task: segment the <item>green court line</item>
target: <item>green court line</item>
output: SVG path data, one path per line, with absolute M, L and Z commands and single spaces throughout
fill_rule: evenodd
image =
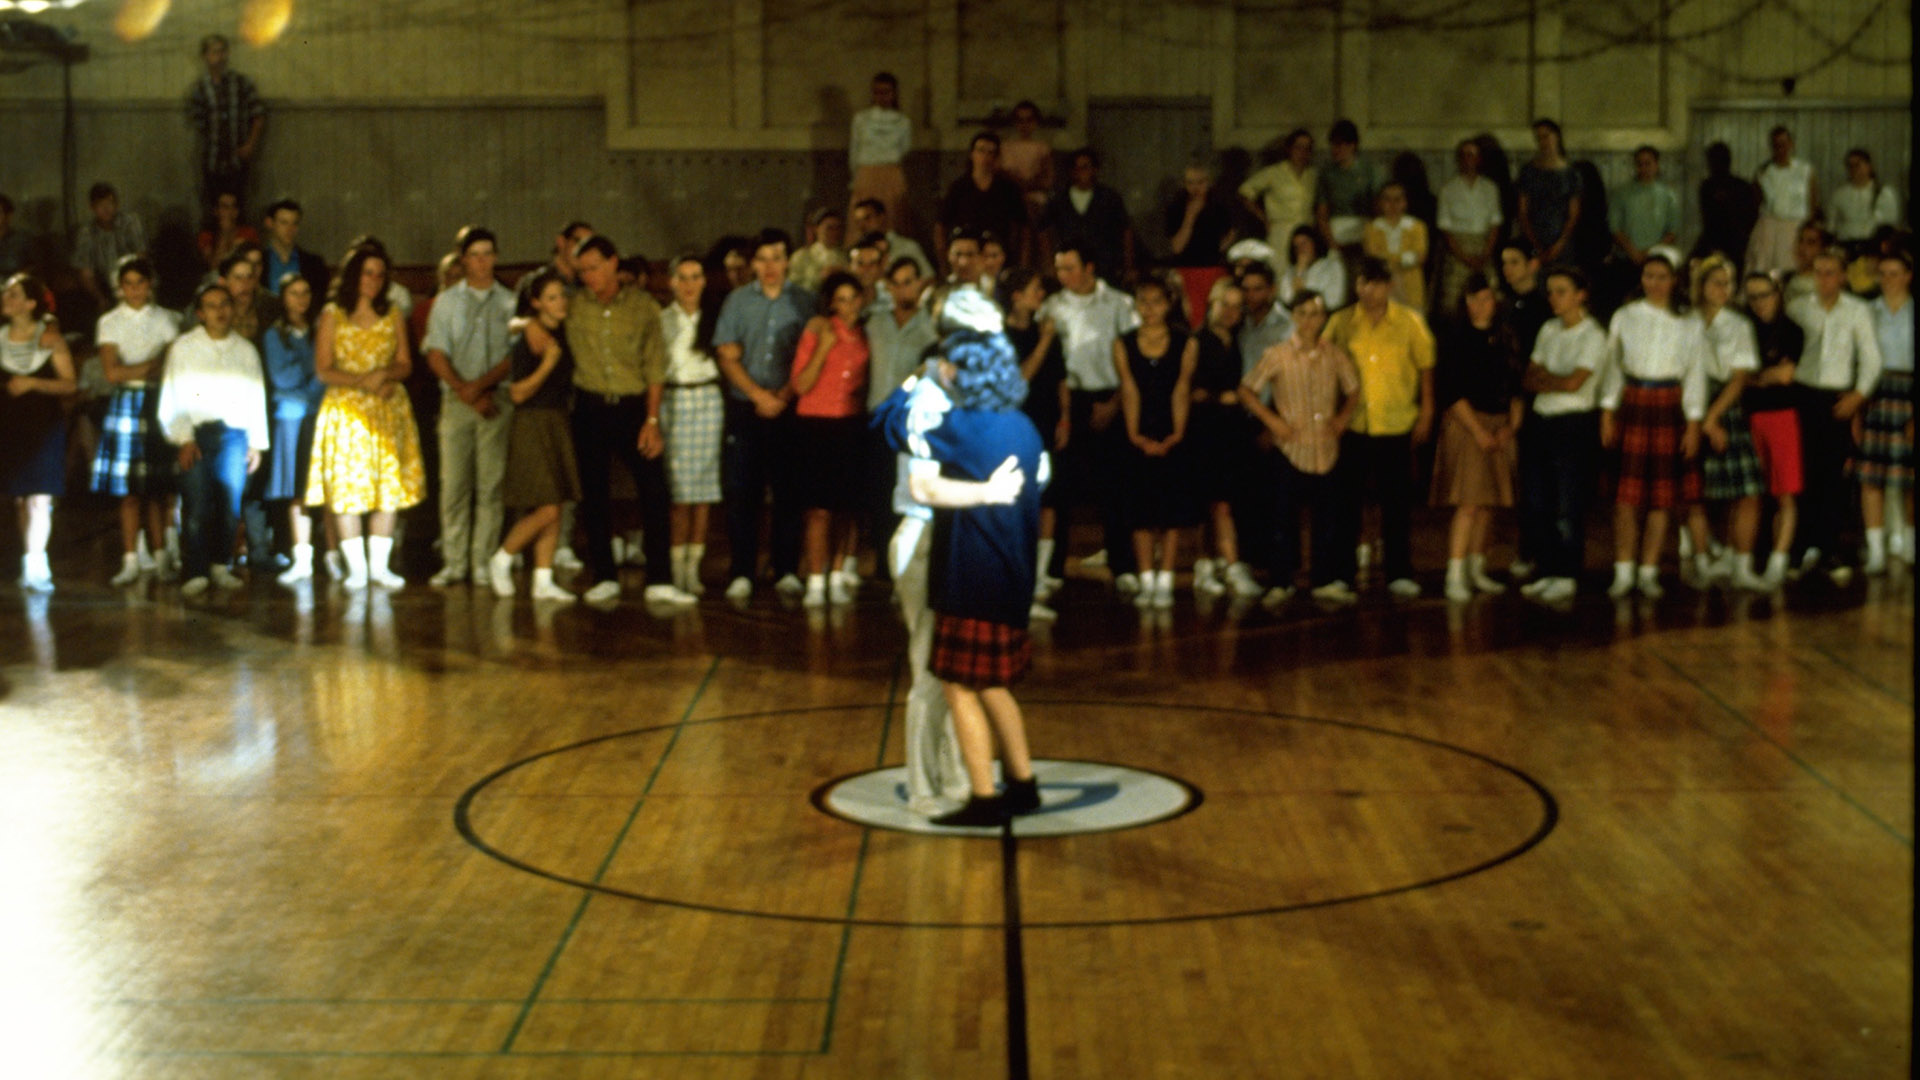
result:
M 820 1045 L 817 1053 L 824 1055 L 830 1052 L 844 973 L 853 927 L 850 922 L 843 926 L 835 964 Z M 883 715 L 880 744 L 874 767 L 880 768 L 884 762 L 899 683 L 901 666 L 905 659 L 904 654 L 896 662 L 889 684 L 886 706 Z M 873 830 L 863 826 L 845 917 L 850 920 L 854 917 L 866 858 Z
M 1909 849 L 1914 847 L 1914 840 L 1880 817 L 1797 753 L 1777 740 L 1743 712 L 1724 700 L 1712 690 L 1692 676 L 1661 652 L 1649 648 L 1648 652 L 1668 667 L 1683 680 L 1745 726 L 1765 742 L 1778 750 L 1805 773 L 1838 796 L 1845 803 Z
M 723 657 L 715 656 L 701 682 L 685 708 L 645 784 L 591 881 L 599 885 L 612 863 L 683 732 L 693 711 L 711 683 Z M 545 984 L 571 940 L 595 894 L 589 891 L 580 900 L 554 949 L 543 966 L 498 1052 L 502 1054 L 510 1053 Z
M 1915 702 L 1909 697 L 1905 697 L 1850 664 L 1824 646 L 1813 646 L 1814 650 L 1838 667 L 1850 674 L 1864 684 L 1908 708 L 1912 708 Z

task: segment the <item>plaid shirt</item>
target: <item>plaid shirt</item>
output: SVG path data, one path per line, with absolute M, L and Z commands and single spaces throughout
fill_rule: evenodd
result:
M 188 102 L 189 118 L 200 139 L 202 171 L 210 173 L 234 172 L 244 166 L 237 159 L 237 149 L 246 142 L 254 121 L 265 116 L 265 109 L 251 80 L 244 75 L 230 71 L 217 81 L 211 75 L 203 74 L 190 91 Z

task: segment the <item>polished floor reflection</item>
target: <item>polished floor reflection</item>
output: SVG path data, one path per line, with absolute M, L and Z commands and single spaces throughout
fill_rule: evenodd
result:
M 1504 596 L 1461 605 L 1370 597 L 1353 611 L 1179 602 L 1171 612 L 1136 612 L 1090 576 L 1070 581 L 1023 692 L 1037 753 L 1052 759 L 1133 765 L 1192 785 L 1198 805 L 1144 827 L 1012 840 L 936 837 L 863 827 L 815 808 L 822 784 L 899 762 L 902 638 L 880 585 L 851 607 L 808 613 L 766 597 L 663 616 L 638 605 L 549 607 L 415 585 L 397 594 L 261 587 L 184 604 L 170 586 L 114 590 L 58 559 L 52 597 L 0 590 L 0 917 L 9 945 L 0 972 L 0 1073 L 24 1077 L 1267 1077 L 1735 1077 L 1904 1075 L 1910 1054 L 1914 778 L 1912 584 L 1907 575 L 1762 599 L 1675 589 L 1660 603 L 1585 598 L 1559 612 Z

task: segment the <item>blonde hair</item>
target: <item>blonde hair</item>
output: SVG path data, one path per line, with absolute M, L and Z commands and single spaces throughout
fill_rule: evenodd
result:
M 1716 253 L 1698 261 L 1693 267 L 1689 285 L 1689 294 L 1697 304 L 1704 296 L 1703 288 L 1709 277 L 1715 272 L 1724 271 L 1728 274 L 1730 285 L 1737 282 L 1737 274 L 1733 262 L 1722 254 Z

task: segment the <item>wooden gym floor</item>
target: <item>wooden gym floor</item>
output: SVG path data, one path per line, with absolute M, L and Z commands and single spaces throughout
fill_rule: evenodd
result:
M 1071 581 L 1021 694 L 1040 756 L 1135 765 L 1184 779 L 1203 795 L 1191 813 L 1140 829 L 1051 838 L 959 839 L 866 829 L 817 811 L 809 797 L 827 780 L 898 760 L 904 678 L 897 625 L 878 585 L 854 609 L 810 616 L 760 596 L 744 613 L 715 598 L 673 619 L 640 608 L 546 610 L 418 584 L 394 596 L 261 588 L 184 606 L 170 588 L 111 590 L 105 536 L 56 556 L 59 591 L 46 601 L 0 589 L 0 913 L 9 955 L 0 968 L 0 1074 L 15 1077 L 618 1077 L 752 1078 L 1163 1077 L 1898 1077 L 1911 1063 L 1914 782 L 1912 585 L 1908 575 L 1772 600 L 1691 593 L 1616 605 L 1590 592 L 1565 614 L 1508 598 L 1392 604 L 1374 593 L 1354 612 L 1198 610 L 1185 592 L 1170 615 L 1137 614 L 1092 580 Z

